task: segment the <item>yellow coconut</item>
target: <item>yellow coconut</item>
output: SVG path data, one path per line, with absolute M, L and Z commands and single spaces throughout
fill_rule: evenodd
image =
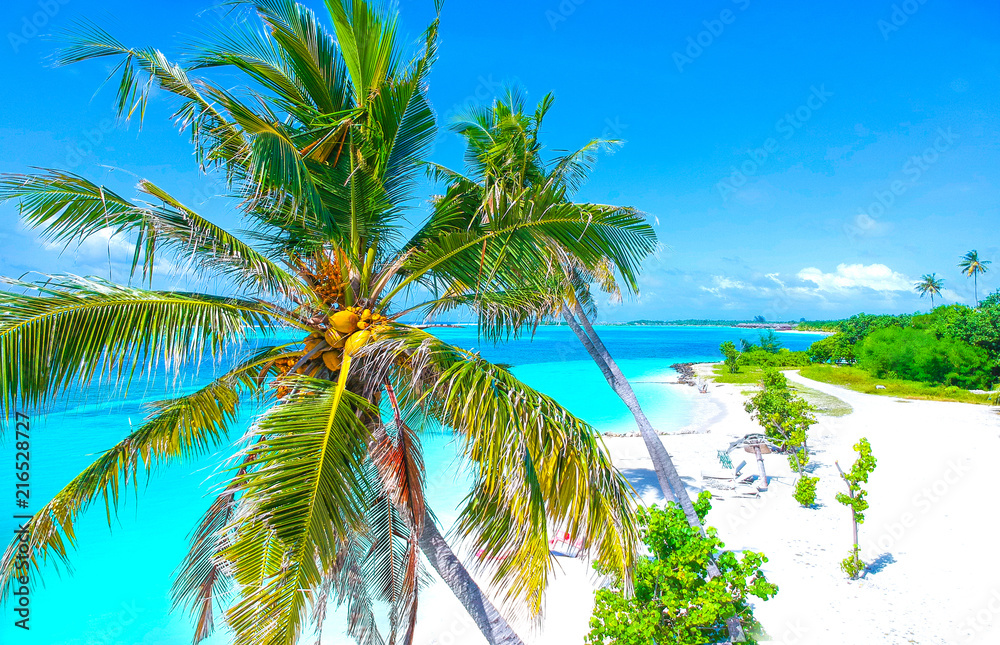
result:
M 326 331 L 325 338 L 327 344 L 334 348 L 342 348 L 348 336 L 342 334 L 331 328 Z
M 305 339 L 304 344 L 305 348 L 307 352 L 311 352 L 321 341 L 323 337 L 317 338 L 310 336 Z
M 368 344 L 371 336 L 371 332 L 366 330 L 362 330 L 350 336 L 345 344 L 344 353 L 348 356 L 353 356 L 356 351 Z
M 357 328 L 357 324 L 360 318 L 356 313 L 348 311 L 339 311 L 332 316 L 331 321 L 331 326 L 338 331 L 344 333 L 351 333 Z
M 330 351 L 323 353 L 322 358 L 325 365 L 332 372 L 337 371 L 341 365 L 341 357 L 338 351 Z

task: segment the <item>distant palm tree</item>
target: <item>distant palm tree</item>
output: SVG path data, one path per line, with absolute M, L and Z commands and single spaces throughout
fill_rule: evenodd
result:
M 921 298 L 925 295 L 929 294 L 931 299 L 933 310 L 934 304 L 934 295 L 940 295 L 944 280 L 936 278 L 936 273 L 924 274 L 919 282 L 915 282 L 914 290 L 919 293 Z
M 965 255 L 959 265 L 964 275 L 974 278 L 974 294 L 977 307 L 979 306 L 978 295 L 977 275 L 988 272 L 988 266 L 992 261 L 980 260 L 976 250 L 972 250 Z

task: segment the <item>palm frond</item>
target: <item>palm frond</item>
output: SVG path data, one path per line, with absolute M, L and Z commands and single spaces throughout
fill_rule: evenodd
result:
M 237 287 L 257 287 L 267 292 L 285 295 L 303 292 L 301 282 L 263 254 L 185 206 L 162 189 L 146 180 L 139 181 L 139 192 L 160 201 L 158 205 L 132 203 L 106 188 L 72 173 L 48 169 L 43 172 L 30 175 L 11 174 L 0 176 L 0 202 L 13 199 L 19 200 L 22 214 L 29 225 L 41 230 L 43 238 L 67 246 L 80 243 L 101 231 L 110 230 L 114 236 L 132 232 L 136 237 L 132 268 L 133 276 L 141 260 L 144 276 L 151 278 L 153 265 L 159 249 L 165 247 L 176 257 L 192 262 L 197 269 L 230 278 Z
M 542 599 L 552 568 L 548 537 L 553 530 L 569 534 L 570 541 L 579 541 L 608 567 L 626 573 L 632 569 L 638 536 L 634 492 L 612 463 L 597 432 L 549 397 L 525 385 L 507 371 L 489 363 L 478 356 L 453 347 L 423 332 L 401 327 L 381 341 L 389 355 L 397 350 L 408 354 L 408 379 L 402 385 L 401 397 L 461 434 L 464 452 L 476 467 L 473 489 L 461 511 L 455 530 L 471 542 L 472 549 L 480 555 L 479 563 L 508 602 L 534 616 L 542 609 Z
M 88 21 L 79 21 L 68 32 L 68 45 L 59 52 L 56 63 L 63 65 L 110 57 L 121 59 L 109 75 L 108 81 L 120 72 L 117 91 L 116 108 L 119 117 L 129 119 L 138 114 L 141 124 L 152 90 L 161 89 L 181 99 L 182 103 L 174 114 L 175 122 L 190 128 L 199 162 L 203 163 L 237 158 L 245 146 L 245 140 L 239 129 L 218 111 L 211 98 L 203 95 L 203 91 L 212 89 L 212 85 L 203 80 L 192 80 L 181 66 L 172 63 L 158 50 L 127 47 L 96 24 Z
M 296 382 L 294 395 L 265 414 L 254 427 L 251 445 L 242 453 L 251 463 L 245 474 L 235 476 L 233 487 L 240 501 L 233 523 L 234 541 L 221 555 L 231 568 L 239 588 L 237 599 L 227 613 L 227 621 L 234 631 L 234 645 L 294 645 L 300 635 L 314 592 L 322 580 L 323 572 L 333 564 L 344 536 L 363 527 L 366 484 L 362 471 L 370 433 L 359 417 L 376 412 L 368 401 L 329 382 L 302 378 Z
M 31 541 L 31 563 L 36 569 L 51 556 L 68 567 L 68 549 L 76 543 L 75 522 L 97 497 L 103 497 L 109 525 L 128 486 L 138 486 L 141 469 L 148 478 L 156 466 L 180 459 L 192 459 L 207 453 L 222 442 L 236 416 L 240 393 L 257 390 L 262 371 L 266 371 L 283 348 L 265 349 L 193 393 L 149 404 L 147 420 L 127 437 L 102 455 L 68 484 L 34 515 L 28 524 Z M 14 586 L 14 567 L 17 541 L 9 545 L 0 564 L 0 595 L 4 595 Z
M 630 286 L 637 286 L 636 277 L 641 260 L 655 248 L 655 235 L 642 216 L 633 209 L 592 204 L 582 205 L 563 203 L 538 204 L 528 201 L 518 201 L 506 214 L 484 226 L 467 219 L 465 230 L 455 225 L 464 219 L 453 213 L 462 209 L 443 209 L 455 222 L 449 226 L 434 222 L 435 236 L 423 235 L 421 245 L 415 248 L 405 267 L 406 277 L 387 295 L 387 299 L 414 281 L 438 278 L 447 282 L 470 285 L 478 292 L 516 289 L 541 268 L 550 265 L 553 250 L 560 249 L 585 267 L 596 267 L 609 259 Z
M 298 324 L 296 320 L 265 304 L 255 301 L 187 293 L 151 291 L 117 285 L 102 279 L 52 275 L 46 283 L 29 283 L 6 279 L 6 283 L 41 294 L 33 295 L 0 291 L 0 408 L 6 415 L 18 404 L 28 408 L 46 404 L 55 394 L 73 384 L 87 384 L 96 376 L 113 377 L 126 388 L 134 375 L 154 369 L 158 364 L 174 369 L 207 351 L 217 356 L 224 347 L 244 341 L 249 330 L 270 331 L 279 323 Z

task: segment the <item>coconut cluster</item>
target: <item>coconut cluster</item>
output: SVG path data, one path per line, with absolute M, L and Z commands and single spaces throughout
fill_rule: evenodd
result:
M 306 339 L 306 351 L 310 352 L 316 349 L 322 342 L 327 348 L 321 355 L 324 364 L 332 373 L 340 369 L 344 354 L 351 356 L 359 349 L 369 343 L 375 330 L 387 324 L 386 316 L 358 307 L 350 307 L 333 313 L 328 322 L 329 326 L 321 336 L 318 332 Z
M 309 376 L 333 378 L 340 369 L 346 356 L 351 357 L 360 349 L 376 338 L 378 333 L 388 328 L 388 319 L 379 313 L 359 307 L 349 307 L 335 312 L 328 318 L 324 327 L 310 334 L 304 339 L 305 355 L 298 359 L 284 359 L 281 365 L 275 362 L 282 377 L 292 371 Z M 289 390 L 279 386 L 278 391 L 279 398 L 287 394 Z

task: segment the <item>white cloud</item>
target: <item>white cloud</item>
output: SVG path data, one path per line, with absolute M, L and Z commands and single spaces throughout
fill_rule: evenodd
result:
M 866 288 L 881 292 L 909 291 L 913 289 L 914 281 L 902 274 L 894 271 L 884 264 L 873 264 L 869 265 L 857 264 L 839 264 L 834 272 L 826 273 L 815 267 L 804 268 L 797 275 L 802 280 L 816 284 L 816 290 L 824 292 L 840 292 L 860 288 Z
M 700 286 L 699 289 L 705 292 L 711 293 L 717 296 L 725 298 L 723 292 L 732 290 L 750 292 L 757 292 L 758 288 L 741 281 L 730 278 L 726 276 L 714 275 L 712 278 L 713 287 Z

